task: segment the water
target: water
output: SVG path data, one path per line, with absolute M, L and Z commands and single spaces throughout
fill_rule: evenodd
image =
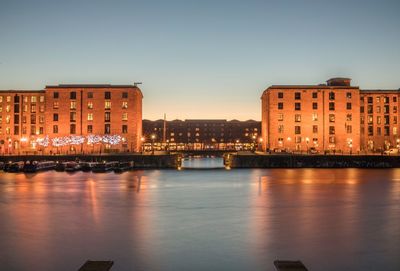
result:
M 301 259 L 310 270 L 387 270 L 400 271 L 400 170 L 320 169 L 259 169 L 231 170 L 218 169 L 214 170 L 160 170 L 134 171 L 121 174 L 66 173 L 48 172 L 32 175 L 0 173 L 0 270 L 16 271 L 21 270 L 77 270 L 87 259 L 116 261 L 112 270 L 275 270 L 272 263 L 276 259 Z

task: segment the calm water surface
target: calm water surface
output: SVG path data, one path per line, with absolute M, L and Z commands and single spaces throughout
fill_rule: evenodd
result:
M 320 270 L 400 270 L 400 170 L 318 169 L 278 169 L 216 170 L 161 170 L 133 171 L 120 174 L 66 173 L 48 172 L 30 175 L 5 173 L 0 173 L 0 270 L 76 270 L 88 259 L 110 259 L 115 261 L 114 270 L 274 270 L 272 262 L 276 259 L 301 259 L 311 271 Z

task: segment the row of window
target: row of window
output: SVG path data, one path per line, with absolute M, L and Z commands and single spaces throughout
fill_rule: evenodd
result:
M 36 115 L 32 114 L 34 115 L 30 115 L 30 123 L 32 124 L 36 124 Z M 19 119 L 20 121 L 19 115 L 14 115 L 14 124 L 19 124 Z M 11 120 L 11 116 L 9 115 L 8 114 L 5 118 L 5 123 L 8 124 L 9 124 Z M 40 124 L 44 123 L 44 115 L 39 115 L 38 119 Z M 22 116 L 22 123 L 27 123 L 27 116 Z M 4 122 L 3 121 L 3 116 L 0 115 L 0 123 Z
M 30 102 L 32 103 L 36 103 L 38 100 L 38 96 L 27 96 L 23 96 L 23 99 L 24 103 L 28 103 L 30 97 Z M 9 103 L 12 99 L 12 96 L 5 96 L 5 100 L 2 95 L 1 97 L 0 95 L 0 102 L 1 104 L 4 100 Z M 14 97 L 14 103 L 20 103 L 20 97 L 22 96 L 17 95 L 15 96 Z M 45 98 L 44 97 L 42 94 L 40 97 L 39 95 L 39 102 L 43 103 Z
M 37 111 L 37 105 L 35 104 L 31 104 L 30 107 L 30 112 L 32 113 L 36 113 Z M 20 112 L 20 108 L 18 104 L 14 104 L 14 113 L 18 113 Z M 5 112 L 11 112 L 11 107 L 10 105 L 6 105 L 5 110 Z M 28 105 L 23 105 L 22 111 L 24 112 L 28 112 Z M 44 105 L 40 105 L 39 108 L 39 112 L 44 112 L 45 110 L 45 109 Z M 3 107 L 4 106 L 0 105 L 0 113 L 3 112 Z
M 335 103 L 333 102 L 329 102 L 329 109 L 330 111 L 334 111 L 335 109 Z M 294 109 L 297 111 L 300 111 L 301 109 L 301 103 L 295 103 L 294 105 Z M 283 110 L 284 106 L 284 104 L 283 102 L 279 102 L 278 104 L 278 108 L 279 110 Z M 352 103 L 346 103 L 346 108 L 347 110 L 351 110 L 352 108 Z M 312 105 L 313 109 L 318 109 L 318 105 L 317 103 L 313 103 Z
M 36 130 L 36 126 L 31 126 L 30 133 L 30 135 L 40 135 L 44 134 L 44 127 L 39 127 L 37 131 Z M 14 135 L 19 135 L 20 133 L 20 127 L 18 126 L 14 126 Z M 5 130 L 5 134 L 10 135 L 11 133 L 11 129 L 10 127 L 6 127 Z M 26 135 L 27 133 L 27 128 L 28 127 L 24 126 L 22 128 L 22 134 Z M 0 134 L 2 134 L 2 128 L 0 125 Z
M 384 105 L 383 107 L 379 106 L 376 106 L 376 113 L 382 113 L 381 108 L 383 108 L 383 112 L 384 114 L 388 114 L 390 113 L 390 109 L 389 105 Z M 372 114 L 374 110 L 373 109 L 373 105 L 367 105 L 367 113 Z M 365 107 L 364 106 L 360 106 L 360 113 L 364 113 L 365 109 Z M 397 113 L 397 106 L 393 106 L 392 108 L 392 112 L 395 113 Z
M 70 99 L 74 99 L 73 100 L 77 99 L 77 92 L 73 91 L 71 92 L 70 93 Z M 107 99 L 111 99 L 111 92 L 107 91 L 105 92 L 104 93 L 104 98 Z M 58 99 L 59 97 L 59 92 L 53 92 L 53 97 L 54 99 Z M 92 92 L 87 92 L 87 98 L 92 98 L 94 97 L 94 93 Z M 122 98 L 124 99 L 128 98 L 128 92 L 122 92 Z
M 70 108 L 71 110 L 75 110 L 77 107 L 77 102 L 75 101 L 70 101 Z M 105 101 L 104 108 L 108 110 L 111 109 L 111 101 Z M 57 101 L 53 102 L 53 109 L 59 109 L 59 103 L 60 102 Z M 121 107 L 123 109 L 127 109 L 128 107 L 128 103 L 127 101 L 123 101 Z M 93 109 L 93 102 L 88 102 L 87 104 L 87 108 L 89 109 Z
M 308 144 L 309 142 L 309 138 L 305 138 L 300 136 L 295 136 L 294 139 L 295 139 L 295 143 L 299 143 L 304 142 Z M 329 143 L 335 143 L 335 136 L 329 136 Z M 283 144 L 284 140 L 283 138 L 278 138 L 278 142 L 281 146 Z M 314 145 L 318 144 L 318 138 L 312 138 L 312 143 L 316 144 Z M 287 138 L 287 141 L 291 141 L 291 137 Z
M 346 133 L 351 134 L 352 132 L 352 125 L 346 125 Z M 329 126 L 329 134 L 334 135 L 335 133 L 335 126 Z M 278 125 L 278 133 L 282 134 L 283 132 L 284 134 L 284 125 Z M 295 126 L 295 134 L 301 134 L 301 126 Z M 318 133 L 318 125 L 313 125 L 312 127 L 313 133 Z
M 295 92 L 294 95 L 295 100 L 301 100 L 301 92 Z M 329 92 L 329 100 L 335 100 L 335 93 L 333 92 Z M 278 92 L 278 97 L 279 99 L 283 99 L 284 97 L 284 93 L 282 92 Z M 317 99 L 318 97 L 318 93 L 316 92 L 312 92 L 312 97 L 313 99 Z M 346 92 L 346 98 L 351 99 L 352 97 L 352 93 L 350 92 Z
M 294 118 L 295 122 L 301 122 L 302 117 L 301 114 L 295 114 Z M 318 114 L 316 113 L 312 113 L 311 118 L 312 116 L 312 121 L 318 121 Z M 329 122 L 335 122 L 335 114 L 329 114 Z M 346 114 L 346 121 L 352 121 L 352 114 L 348 113 L 350 114 Z M 278 121 L 283 121 L 284 119 L 284 115 L 280 113 L 279 115 L 278 113 Z
M 109 124 L 105 124 L 104 129 L 104 134 L 110 134 L 111 132 L 111 125 Z M 70 134 L 76 134 L 76 124 L 70 124 Z M 126 125 L 122 125 L 121 131 L 123 135 L 124 134 L 128 133 L 128 126 Z M 93 133 L 93 125 L 87 125 L 87 133 L 89 134 Z M 58 125 L 53 125 L 53 133 L 56 134 L 59 132 L 59 129 Z
M 388 126 L 384 126 L 383 129 L 383 135 L 386 136 L 390 136 L 390 127 Z M 374 134 L 374 127 L 372 126 L 368 126 L 367 130 L 368 134 L 368 136 L 373 136 Z M 382 127 L 376 127 L 376 135 L 380 136 L 381 134 L 382 136 Z M 392 135 L 397 135 L 398 133 L 397 127 L 393 127 L 392 131 Z M 362 134 L 366 131 L 364 131 L 364 127 L 361 127 L 361 132 Z
M 380 117 L 382 116 L 377 116 L 376 119 L 376 123 L 378 124 L 382 124 L 382 119 L 384 123 L 385 124 L 390 125 L 390 117 L 387 115 L 386 115 L 382 117 L 384 118 Z M 367 124 L 373 124 L 373 117 L 372 115 L 368 115 L 367 118 Z M 365 119 L 364 116 L 361 116 L 360 118 L 361 124 L 363 124 L 365 123 Z M 397 124 L 397 116 L 394 116 L 393 119 L 393 124 Z
M 367 102 L 368 104 L 372 104 L 373 102 L 373 97 L 367 97 Z M 383 97 L 383 101 L 384 103 L 388 103 L 390 102 L 390 98 L 388 97 Z M 381 97 L 376 97 L 376 102 L 379 103 L 381 102 Z M 393 102 L 397 102 L 397 96 L 393 96 L 392 99 Z M 364 97 L 362 97 L 360 98 L 361 102 L 364 102 Z
M 105 112 L 104 118 L 105 122 L 110 122 L 111 120 L 111 112 Z M 70 112 L 70 122 L 75 122 L 76 120 L 76 112 Z M 122 112 L 122 121 L 127 121 L 128 119 L 128 113 L 124 112 L 123 114 Z M 88 121 L 93 121 L 94 119 L 93 113 L 88 113 L 87 118 Z M 53 116 L 53 121 L 59 121 L 59 115 L 58 113 L 54 113 Z

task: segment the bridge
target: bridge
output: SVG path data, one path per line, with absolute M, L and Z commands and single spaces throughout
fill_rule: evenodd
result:
M 203 150 L 199 149 L 201 150 L 183 150 L 171 151 L 171 153 L 175 153 L 180 154 L 184 156 L 217 156 L 222 157 L 226 154 L 236 154 L 237 152 L 236 150 L 232 150 L 214 149 L 209 149 Z

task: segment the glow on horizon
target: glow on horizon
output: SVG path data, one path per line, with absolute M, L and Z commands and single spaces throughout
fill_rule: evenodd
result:
M 42 89 L 45 85 L 65 83 L 96 83 L 131 84 L 136 81 L 143 81 L 141 88 L 144 94 L 143 119 L 161 119 L 166 112 L 168 119 L 218 118 L 222 119 L 261 120 L 260 97 L 264 89 L 273 84 L 319 84 L 331 77 L 342 76 L 353 78 L 352 84 L 365 89 L 398 89 L 400 85 L 398 74 L 400 67 L 400 33 L 398 29 L 400 22 L 400 2 L 395 0 L 335 1 L 234 1 L 191 1 L 96 1 L 4 0 L 0 10 L 0 89 Z

